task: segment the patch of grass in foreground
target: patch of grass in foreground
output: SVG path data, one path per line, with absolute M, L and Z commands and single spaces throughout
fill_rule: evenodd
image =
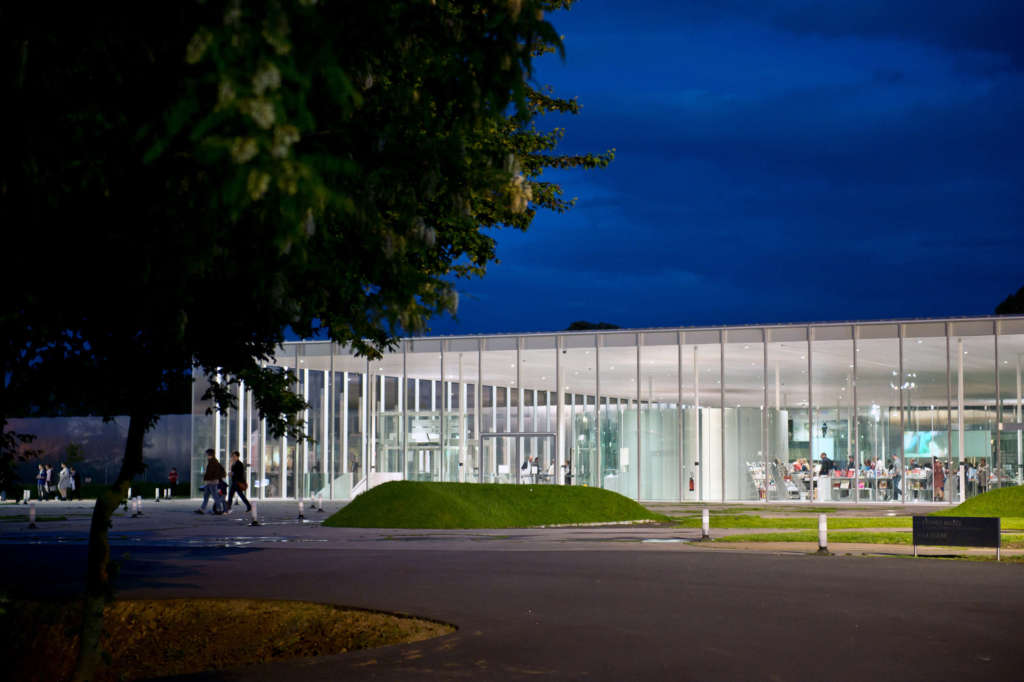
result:
M 970 499 L 951 509 L 935 512 L 932 516 L 1003 517 L 1024 517 L 1024 486 L 1013 487 L 996 489 Z
M 647 520 L 668 521 L 668 517 L 650 511 L 628 498 L 608 490 L 578 486 L 484 484 L 468 483 L 434 483 L 399 481 L 382 484 L 359 496 L 349 504 L 324 521 L 323 525 L 337 527 L 450 529 L 527 527 L 543 525 Z
M 98 672 L 96 680 L 135 679 L 184 674 L 281 659 L 343 653 L 347 651 L 427 639 L 455 631 L 451 626 L 429 621 L 313 603 L 235 599 L 119 600 L 105 608 L 102 648 L 110 659 Z M 0 651 L 11 679 L 70 680 L 77 655 L 81 612 L 80 603 L 11 601 L 0 604 Z
M 853 532 L 829 532 L 828 537 L 829 544 L 836 543 L 888 544 L 897 545 L 912 545 L 912 532 Z M 800 542 L 817 543 L 818 539 L 817 531 L 799 531 L 797 532 L 762 533 L 738 534 L 715 538 L 715 542 Z M 1002 539 L 1002 547 L 1008 549 L 1024 548 L 1024 534 L 1003 534 Z

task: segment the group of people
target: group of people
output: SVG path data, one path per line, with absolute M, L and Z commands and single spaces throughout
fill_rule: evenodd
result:
M 36 479 L 38 496 L 40 500 L 58 499 L 64 501 L 74 500 L 77 492 L 81 489 L 81 478 L 74 468 L 61 462 L 59 472 L 55 472 L 51 464 L 39 464 Z
M 207 463 L 203 480 L 203 500 L 201 506 L 194 512 L 198 514 L 205 514 L 208 502 L 212 498 L 214 502 L 210 513 L 218 515 L 230 512 L 235 495 L 246 505 L 246 511 L 250 512 L 252 508 L 250 503 L 245 494 L 248 486 L 245 480 L 245 464 L 241 461 L 239 451 L 231 452 L 231 462 L 230 485 L 227 481 L 228 475 L 224 468 L 216 458 L 216 452 L 211 448 L 206 450 Z

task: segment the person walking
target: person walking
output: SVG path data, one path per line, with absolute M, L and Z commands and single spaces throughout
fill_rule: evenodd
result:
M 172 467 L 168 475 L 168 480 L 171 490 L 171 496 L 173 497 L 178 480 L 178 473 L 175 467 Z
M 45 464 L 45 485 L 46 499 L 50 499 L 53 494 L 54 490 L 53 470 L 51 464 Z
M 61 463 L 57 486 L 58 496 L 62 501 L 68 501 L 68 489 L 70 485 L 70 472 L 65 463 Z
M 40 464 L 38 467 L 38 471 L 36 477 L 37 489 L 37 493 L 40 501 L 44 500 L 46 496 L 46 474 L 44 465 Z
M 206 450 L 207 463 L 203 479 L 204 484 L 203 491 L 203 500 L 201 505 L 194 513 L 202 514 L 206 513 L 205 509 L 210 497 L 214 497 L 213 513 L 218 513 L 218 499 L 220 495 L 218 488 L 218 482 L 227 476 L 223 466 L 216 459 L 215 452 L 212 448 Z
M 246 511 L 251 512 L 251 504 L 245 495 L 245 491 L 248 487 L 245 478 L 245 464 L 241 462 L 239 452 L 236 451 L 231 453 L 231 480 L 230 491 L 227 503 L 227 511 L 230 512 L 233 502 L 234 497 L 236 493 L 241 501 L 246 505 Z

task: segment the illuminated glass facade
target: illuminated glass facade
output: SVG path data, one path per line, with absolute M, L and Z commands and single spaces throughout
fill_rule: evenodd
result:
M 417 338 L 403 340 L 380 360 L 368 361 L 326 341 L 285 343 L 273 364 L 297 372 L 296 389 L 310 405 L 302 417 L 309 440 L 271 439 L 243 386 L 238 389 L 238 409 L 207 415 L 202 383 L 194 387 L 191 457 L 193 490 L 200 486 L 205 448 L 214 447 L 220 459 L 238 449 L 249 466 L 250 486 L 254 497 L 348 499 L 384 481 L 403 480 L 583 485 L 606 488 L 643 501 L 701 501 L 954 502 L 995 487 L 1022 483 L 1022 362 L 1024 358 L 1024 317 L 929 320 Z

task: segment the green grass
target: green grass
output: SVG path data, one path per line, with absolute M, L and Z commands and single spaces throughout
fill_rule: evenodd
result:
M 1024 517 L 1024 485 L 1005 488 L 996 489 L 970 499 L 951 509 L 935 512 L 933 516 L 1000 517 Z
M 383 484 L 361 495 L 326 520 L 323 525 L 337 527 L 462 529 L 475 528 L 508 528 L 558 524 L 591 523 L 642 520 L 669 521 L 668 517 L 651 512 L 630 499 L 608 490 L 578 486 L 435 483 L 399 481 Z
M 912 545 L 912 532 L 853 532 L 829 532 L 828 540 L 830 544 L 855 543 L 872 544 Z M 715 538 L 715 542 L 780 542 L 795 543 L 799 542 L 818 543 L 818 531 L 799 531 L 797 532 L 762 533 L 737 534 Z M 1002 539 L 1002 547 L 1008 549 L 1024 548 L 1024 534 L 1003 534 Z
M 719 516 L 711 515 L 710 524 L 712 528 L 818 529 L 818 517 L 766 517 L 751 515 L 731 515 Z M 878 528 L 911 528 L 912 522 L 910 517 L 833 517 L 828 519 L 828 528 L 833 529 Z M 701 517 L 683 518 L 677 520 L 679 527 L 696 528 L 701 527 Z

